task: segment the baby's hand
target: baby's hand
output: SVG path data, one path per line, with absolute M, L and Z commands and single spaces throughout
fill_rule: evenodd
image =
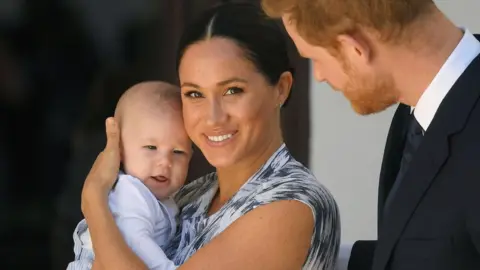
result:
M 92 197 L 106 199 L 116 180 L 118 175 L 120 164 L 120 138 L 118 126 L 113 117 L 111 117 L 106 120 L 106 133 L 107 141 L 105 149 L 99 154 L 86 178 L 82 192 L 82 211 L 88 202 L 89 203 Z

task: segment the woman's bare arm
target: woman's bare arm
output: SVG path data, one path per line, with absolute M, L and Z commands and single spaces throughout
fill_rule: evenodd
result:
M 307 257 L 311 242 L 311 238 L 314 231 L 314 219 L 311 209 L 306 205 L 297 201 L 278 201 L 256 208 L 240 218 L 208 244 L 199 250 L 183 265 L 178 269 L 185 270 L 214 270 L 227 269 L 231 270 L 240 269 L 284 270 L 301 269 Z
M 258 207 L 236 221 L 222 233 L 192 256 L 185 264 L 178 268 L 182 270 L 250 269 L 281 270 L 301 269 L 309 250 L 313 233 L 314 221 L 311 209 L 304 204 L 296 201 L 281 201 Z M 96 209 L 91 211 L 93 224 L 89 223 L 90 231 L 97 260 L 102 269 L 148 269 L 145 265 L 131 250 L 126 244 L 115 223 L 112 215 L 105 203 L 98 203 Z
M 102 267 L 100 265 L 98 260 L 95 260 L 92 265 L 92 266 L 91 270 L 102 270 Z

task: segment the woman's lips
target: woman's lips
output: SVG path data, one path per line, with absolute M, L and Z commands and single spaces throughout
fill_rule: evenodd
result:
M 231 131 L 229 132 L 225 132 L 214 134 L 209 135 L 205 134 L 205 136 L 209 145 L 216 146 L 222 146 L 230 142 L 235 136 L 238 132 L 239 131 Z

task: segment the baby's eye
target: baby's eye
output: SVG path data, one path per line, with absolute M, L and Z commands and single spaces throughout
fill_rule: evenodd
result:
M 158 148 L 156 146 L 152 145 L 147 145 L 143 147 L 149 150 L 155 150 Z
M 185 154 L 185 152 L 181 150 L 180 150 L 177 149 L 172 151 L 176 154 Z

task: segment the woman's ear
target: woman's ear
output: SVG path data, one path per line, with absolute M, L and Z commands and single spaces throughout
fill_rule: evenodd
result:
M 281 74 L 281 75 L 278 81 L 276 88 L 277 93 L 276 102 L 280 107 L 284 104 L 288 97 L 289 97 L 293 82 L 293 77 L 291 72 L 290 71 L 286 71 Z

